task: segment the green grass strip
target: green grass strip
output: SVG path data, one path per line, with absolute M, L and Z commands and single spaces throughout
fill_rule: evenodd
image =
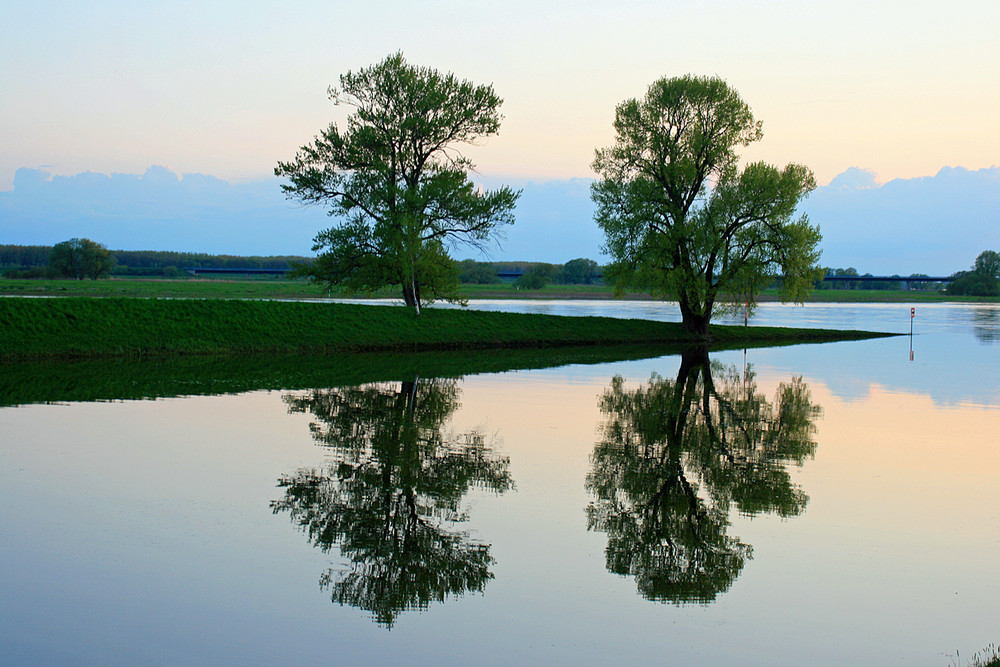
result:
M 328 297 L 347 297 L 351 295 L 338 288 L 330 288 L 300 280 L 231 276 L 206 278 L 199 277 L 163 278 L 116 277 L 108 280 L 32 279 L 14 279 L 0 278 L 0 294 L 14 296 L 187 298 L 206 299 L 312 299 Z M 465 299 L 613 299 L 613 289 L 603 285 L 571 285 L 551 284 L 537 290 L 519 290 L 509 283 L 485 285 L 461 285 L 459 293 Z M 1000 303 L 1000 297 L 968 297 L 950 296 L 941 292 L 922 290 L 870 290 L 816 289 L 806 300 L 810 302 L 875 303 L 896 302 L 975 302 Z M 354 295 L 399 300 L 401 295 L 397 289 L 385 288 L 375 293 Z M 766 289 L 758 296 L 761 302 L 780 300 L 776 289 Z M 628 299 L 650 299 L 649 294 L 629 293 Z
M 600 317 L 574 317 L 465 310 L 425 309 L 420 317 L 405 307 L 321 303 L 224 300 L 170 300 L 115 298 L 60 298 L 38 299 L 4 298 L 0 300 L 0 356 L 1 360 L 225 353 L 365 351 L 393 350 L 400 351 L 626 344 L 671 344 L 703 342 L 673 323 Z M 727 326 L 713 326 L 713 344 L 767 344 L 868 338 L 878 335 L 864 332 Z

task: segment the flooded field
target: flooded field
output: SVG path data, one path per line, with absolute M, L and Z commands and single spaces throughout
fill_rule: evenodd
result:
M 9 406 L 0 408 L 0 643 L 4 664 L 200 665 L 441 664 L 948 665 L 1000 639 L 1000 483 L 1000 306 L 935 304 L 916 306 L 912 336 L 819 345 L 679 354 L 464 375 L 357 369 L 344 381 L 226 386 L 225 365 L 216 372 L 219 389 L 144 381 L 142 372 L 86 401 L 75 388 L 96 382 L 95 371 L 68 370 L 53 389 L 17 387 L 0 378 Z M 752 324 L 910 332 L 910 304 L 762 306 Z M 564 314 L 676 319 L 676 306 L 649 302 L 496 302 L 474 307 Z

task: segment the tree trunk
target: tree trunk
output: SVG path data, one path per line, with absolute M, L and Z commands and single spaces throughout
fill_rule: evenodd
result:
M 690 301 L 683 296 L 679 301 L 680 308 L 682 316 L 682 325 L 684 329 L 694 334 L 705 337 L 708 336 L 711 316 L 711 305 L 706 306 L 704 314 L 697 313 L 691 306 Z
M 406 306 L 413 308 L 418 316 L 420 315 L 420 304 L 419 295 L 412 283 L 403 285 L 403 292 L 404 302 Z
M 409 283 L 405 283 L 402 285 L 404 302 L 408 307 L 414 308 L 416 315 L 420 316 L 421 308 L 421 304 L 419 288 L 419 284 L 412 278 Z

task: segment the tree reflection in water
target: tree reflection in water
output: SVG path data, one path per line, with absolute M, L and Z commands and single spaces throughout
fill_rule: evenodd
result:
M 494 454 L 477 431 L 455 435 L 443 433 L 443 425 L 459 406 L 456 380 L 437 379 L 320 390 L 284 396 L 290 412 L 311 413 L 316 419 L 309 426 L 317 442 L 331 449 L 334 462 L 323 469 L 304 469 L 278 480 L 285 497 L 271 503 L 274 513 L 285 511 L 308 535 L 311 543 L 325 551 L 336 545 L 349 566 L 345 570 L 331 569 L 321 576 L 321 585 L 331 591 L 333 601 L 369 611 L 378 624 L 391 627 L 401 611 L 427 608 L 430 603 L 472 591 L 481 591 L 492 577 L 490 548 L 455 526 L 467 518 L 462 506 L 463 497 L 473 486 L 501 493 L 513 487 L 508 459 Z
M 785 464 L 800 464 L 816 450 L 813 436 L 821 408 L 812 403 L 807 385 L 799 377 L 779 385 L 772 402 L 759 392 L 751 368 L 741 375 L 736 367 L 710 362 L 706 349 L 685 352 L 675 381 L 654 375 L 645 386 L 629 390 L 621 377 L 615 377 L 600 399 L 604 420 L 601 438 L 594 450 L 586 487 L 593 497 L 587 509 L 588 528 L 607 533 L 606 566 L 612 573 L 634 576 L 641 596 L 651 600 L 676 603 L 707 603 L 730 588 L 752 553 L 751 546 L 728 534 L 730 507 L 749 517 L 769 512 L 786 518 L 803 512 L 809 497 L 792 482 Z
M 972 315 L 973 332 L 977 339 L 985 343 L 992 343 L 1000 340 L 1000 308 L 987 304 L 983 304 L 974 308 Z

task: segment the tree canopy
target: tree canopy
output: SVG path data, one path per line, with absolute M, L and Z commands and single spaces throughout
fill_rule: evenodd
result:
M 1000 279 L 1000 253 L 990 250 L 985 250 L 978 255 L 973 266 L 974 271 L 996 279 Z
M 951 295 L 962 296 L 1000 296 L 1000 253 L 990 250 L 985 250 L 978 255 L 970 271 L 962 271 L 954 274 L 953 280 L 946 288 L 946 292 Z
M 782 276 L 782 299 L 801 301 L 821 274 L 818 267 L 820 232 L 803 216 L 794 218 L 796 206 L 816 184 L 810 169 L 794 163 L 781 169 L 758 161 L 739 169 L 737 149 L 762 138 L 761 122 L 754 119 L 751 109 L 723 79 L 689 76 L 654 81 L 643 100 L 629 99 L 617 106 L 615 122 L 616 144 L 596 151 L 593 168 L 601 177 L 592 187 L 596 221 L 606 233 L 605 251 L 614 259 L 604 274 L 619 294 L 629 289 L 641 289 L 679 302 L 685 328 L 705 335 L 714 310 L 754 307 L 756 294 L 778 276 Z
M 436 299 L 457 300 L 458 267 L 448 254 L 449 244 L 464 243 L 483 250 L 497 236 L 502 226 L 513 223 L 513 212 L 519 193 L 505 186 L 493 191 L 477 190 L 467 174 L 475 167 L 457 148 L 499 132 L 501 100 L 489 85 L 479 85 L 436 70 L 409 64 L 399 52 L 377 64 L 340 76 L 340 87 L 328 89 L 330 100 L 353 108 L 343 132 L 333 123 L 289 162 L 279 162 L 274 173 L 289 180 L 282 188 L 290 199 L 329 206 L 331 216 L 342 218 L 339 224 L 316 235 L 313 250 L 321 254 L 302 271 L 317 281 L 340 285 L 355 291 L 401 286 L 405 303 L 417 309 Z
M 600 267 L 595 260 L 585 258 L 579 258 L 568 261 L 563 265 L 559 274 L 559 279 L 562 284 L 580 284 L 589 285 L 595 282 L 600 274 Z
M 49 265 L 64 276 L 80 280 L 86 278 L 97 279 L 109 274 L 114 265 L 114 260 L 111 254 L 105 246 L 86 238 L 74 238 L 53 245 L 49 258 Z

